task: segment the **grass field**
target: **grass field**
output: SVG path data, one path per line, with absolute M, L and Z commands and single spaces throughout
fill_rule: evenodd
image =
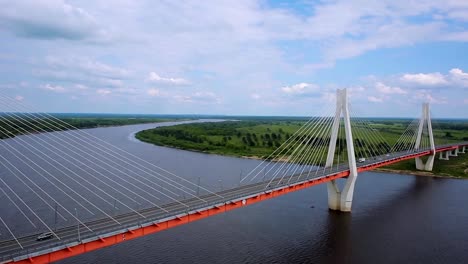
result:
M 242 157 L 265 158 L 296 132 L 306 121 L 300 120 L 250 120 L 246 121 L 230 121 L 215 123 L 207 123 L 187 124 L 147 130 L 137 133 L 136 137 L 141 140 L 153 144 L 209 153 Z M 355 141 L 356 155 L 360 156 L 367 148 L 382 149 L 386 144 L 388 149 L 399 139 L 409 124 L 410 120 L 392 119 L 368 119 L 369 127 L 373 130 L 378 131 L 380 140 L 375 144 L 383 144 L 378 146 L 365 141 L 363 137 L 364 133 L 360 133 L 358 128 L 353 128 Z M 468 121 L 442 121 L 434 122 L 434 137 L 437 144 L 455 142 L 468 141 Z M 329 139 L 325 137 L 319 140 L 324 144 L 319 144 L 319 151 L 326 153 Z M 401 169 L 414 168 L 414 160 L 411 165 L 404 163 L 393 165 L 394 169 Z M 337 153 L 343 152 L 344 142 L 340 148 L 338 143 Z M 463 175 L 458 172 L 461 168 L 450 175 Z M 442 164 L 439 168 L 443 171 L 446 166 Z M 344 134 L 341 130 L 340 138 L 344 138 Z M 451 162 L 449 167 L 455 166 Z
M 428 173 L 430 174 L 442 176 L 463 177 L 468 177 L 468 153 L 464 153 L 466 154 L 461 154 L 457 157 L 452 157 L 448 160 L 439 160 L 437 154 L 434 164 L 432 172 Z M 387 166 L 383 169 L 387 169 L 401 171 L 415 171 L 415 164 L 414 160 L 406 160 L 393 165 Z
M 159 145 L 181 148 L 182 149 L 200 151 L 218 154 L 236 156 L 263 157 L 269 154 L 278 147 L 289 137 L 303 125 L 303 121 L 227 121 L 218 123 L 204 123 L 180 125 L 148 130 L 137 133 L 136 137 L 143 141 Z

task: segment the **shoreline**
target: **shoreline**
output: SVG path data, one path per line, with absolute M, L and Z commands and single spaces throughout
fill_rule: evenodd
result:
M 135 139 L 141 142 L 155 146 L 162 147 L 171 148 L 173 149 L 186 151 L 203 154 L 210 155 L 216 155 L 225 157 L 236 158 L 248 159 L 255 160 L 263 161 L 265 159 L 258 156 L 247 156 L 230 154 L 226 154 L 207 151 L 194 149 L 186 148 L 182 147 L 163 144 L 157 144 L 153 142 L 149 142 L 139 138 L 135 135 L 140 132 L 142 131 L 138 131 L 133 134 Z M 281 160 L 280 160 L 270 160 L 268 161 L 281 162 Z
M 418 171 L 402 170 L 388 169 L 382 168 L 378 168 L 371 171 L 383 173 L 389 173 L 405 175 L 420 176 L 427 177 L 440 178 L 457 179 L 468 180 L 468 178 L 462 177 L 458 177 L 450 175 L 438 175 L 431 172 Z M 188 149 L 167 145 L 162 145 L 156 144 L 139 139 L 136 136 L 137 131 L 134 135 L 134 138 L 140 142 L 156 146 L 169 148 L 186 151 L 205 154 L 208 155 L 216 155 L 225 157 L 238 158 L 255 160 L 259 160 L 261 161 L 266 160 L 256 156 L 240 156 L 225 154 L 218 153 L 214 153 L 207 151 L 203 151 L 192 149 Z M 279 160 L 269 160 L 275 162 L 282 162 Z
M 384 173 L 389 173 L 405 175 L 420 176 L 425 177 L 442 178 L 455 179 L 468 180 L 468 178 L 462 177 L 458 177 L 450 175 L 441 175 L 433 174 L 432 172 L 416 171 L 402 170 L 388 169 L 382 168 L 378 168 L 373 170 L 372 171 Z
M 169 148 L 180 150 L 187 151 L 209 155 L 214 155 L 226 157 L 246 159 L 257 160 L 261 161 L 266 160 L 264 157 L 254 156 L 237 155 L 232 153 L 224 153 L 216 151 L 204 150 L 195 149 L 177 146 L 172 145 L 168 144 L 158 144 L 142 138 L 137 137 L 137 134 L 146 130 L 142 130 L 135 133 L 133 138 L 138 141 L 156 146 L 164 147 Z M 403 170 L 384 168 L 378 168 L 373 170 L 373 171 L 377 172 L 399 174 L 403 174 L 408 175 L 429 177 L 438 178 L 461 179 L 468 180 L 468 177 L 449 175 L 451 174 L 435 174 L 432 172 L 421 171 L 415 170 Z M 287 162 L 287 160 L 277 159 L 272 159 L 268 161 L 275 162 Z
M 166 122 L 191 121 L 187 119 L 176 120 L 178 119 L 170 120 L 165 120 L 146 122 L 137 123 L 121 124 L 115 124 L 101 125 L 101 124 L 79 127 L 69 123 L 63 120 L 59 119 L 65 125 L 61 125 L 62 127 L 66 125 L 70 127 L 69 128 L 59 129 L 46 130 L 45 128 L 38 128 L 34 130 L 30 131 L 26 131 L 6 137 L 0 137 L 0 140 L 8 139 L 12 139 L 20 136 L 24 136 L 41 134 L 46 133 L 60 132 L 75 131 L 93 129 L 106 128 L 119 127 L 137 125 L 154 124 L 158 124 Z M 37 131 L 37 129 L 44 130 L 42 131 Z M 57 125 L 51 125 L 57 127 Z

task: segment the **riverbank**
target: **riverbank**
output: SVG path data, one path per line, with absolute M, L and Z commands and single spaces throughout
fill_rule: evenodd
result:
M 414 160 L 407 160 L 394 164 L 381 168 L 379 169 L 390 171 L 396 173 L 405 173 L 414 175 L 433 176 L 442 177 L 459 178 L 463 178 L 468 179 L 468 153 L 460 154 L 456 157 L 450 157 L 449 160 L 442 160 L 438 159 L 438 153 L 436 156 L 434 163 L 432 172 L 423 172 L 416 169 Z
M 138 117 L 97 117 L 77 116 L 71 117 L 51 116 L 43 118 L 34 117 L 33 115 L 19 115 L 17 116 L 3 116 L 0 120 L 0 126 L 2 130 L 0 134 L 0 139 L 15 137 L 19 135 L 32 134 L 47 132 L 80 129 L 85 129 L 105 127 L 112 127 L 129 125 L 155 123 L 174 121 L 182 121 L 188 119 L 160 118 Z
M 231 122 L 187 124 L 140 131 L 135 136 L 138 140 L 155 145 L 202 153 L 261 160 L 266 158 L 296 132 L 302 125 L 304 121 L 290 120 L 249 120 L 245 121 Z M 468 178 L 468 155 L 461 154 L 460 157 L 451 157 L 449 161 L 443 161 L 436 159 L 433 174 L 422 173 L 416 169 L 413 160 L 404 161 L 381 169 L 397 173 L 402 173 L 418 175 L 463 178 Z M 373 126 L 389 144 L 394 144 L 405 128 L 404 121 L 382 121 L 376 120 Z M 464 130 L 459 129 L 460 123 L 446 123 L 445 128 L 449 132 L 434 131 L 435 140 L 448 140 L 443 137 L 450 133 L 450 140 L 463 141 L 467 134 Z M 364 146 L 355 146 L 356 153 L 365 153 L 366 144 L 360 143 Z M 327 148 L 322 146 L 324 153 Z M 325 143 L 327 138 L 321 139 Z M 361 139 L 360 142 L 367 143 Z
M 257 157 L 260 159 L 266 157 L 278 147 L 298 129 L 302 123 L 295 121 L 287 122 L 277 121 L 273 122 L 265 121 L 244 121 L 236 122 L 228 121 L 230 122 L 189 124 L 147 130 L 137 133 L 136 138 L 145 142 L 157 145 L 192 151 L 236 157 Z
M 373 170 L 373 171 L 381 173 L 397 174 L 408 175 L 418 176 L 427 177 L 443 178 L 460 179 L 468 180 L 468 177 L 459 177 L 448 175 L 439 175 L 435 174 L 432 172 L 420 171 L 400 170 L 382 168 L 378 168 Z

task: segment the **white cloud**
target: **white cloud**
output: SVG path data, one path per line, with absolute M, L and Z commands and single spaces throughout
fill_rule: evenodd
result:
M 212 103 L 221 103 L 221 98 L 214 93 L 212 92 L 200 91 L 202 92 L 195 92 L 191 97 L 192 100 L 194 101 Z
M 75 73 L 101 78 L 112 79 L 125 79 L 130 76 L 130 72 L 125 69 L 109 65 L 88 57 L 69 56 L 65 57 L 47 56 L 44 61 L 46 66 L 51 70 L 58 71 L 64 71 L 68 72 L 72 75 Z M 42 68 L 45 65 L 41 65 Z
M 261 96 L 260 95 L 256 93 L 252 93 L 250 96 L 251 98 L 257 100 L 261 98 Z
M 402 81 L 406 82 L 420 85 L 425 86 L 437 86 L 444 85 L 448 84 L 448 82 L 445 77 L 445 76 L 441 74 L 438 72 L 434 73 L 428 73 L 408 74 L 404 74 L 401 78 Z
M 381 82 L 377 82 L 376 85 L 376 90 L 381 93 L 384 94 L 407 94 L 407 91 L 404 90 L 399 87 L 394 87 L 388 86 Z
M 454 19 L 463 21 L 468 22 L 468 10 L 466 9 L 461 9 L 456 10 L 453 10 L 448 13 L 448 16 L 450 19 Z
M 457 68 L 453 68 L 446 74 L 442 74 L 438 72 L 432 73 L 405 74 L 401 76 L 399 80 L 403 83 L 401 84 L 409 87 L 414 86 L 417 88 L 432 88 L 449 87 L 459 88 L 468 87 L 468 74 L 461 69 Z
M 349 25 L 350 28 L 357 28 L 361 22 L 362 29 L 355 32 L 349 32 L 350 37 L 345 34 L 329 40 L 325 39 L 326 43 L 323 48 L 324 60 L 333 66 L 336 60 L 345 59 L 356 57 L 370 51 L 385 48 L 391 48 L 412 45 L 420 42 L 424 42 L 430 39 L 435 40 L 448 34 L 443 31 L 444 26 L 441 22 L 415 25 L 404 23 L 397 17 L 388 17 L 382 16 L 376 17 L 374 21 L 360 21 L 354 24 Z
M 439 96 L 435 97 L 432 95 L 431 91 L 421 89 L 423 90 L 417 90 L 414 95 L 414 98 L 419 101 L 427 102 L 433 104 L 448 104 L 447 99 L 448 98 Z
M 65 92 L 66 90 L 65 88 L 59 85 L 43 84 L 45 85 L 41 85 L 40 88 L 46 90 L 54 92 Z
M 75 84 L 74 87 L 78 90 L 87 90 L 90 88 L 86 86 L 81 84 Z
M 132 94 L 134 95 L 139 94 L 142 92 L 138 89 L 132 88 L 127 88 L 123 87 L 121 88 L 117 88 L 112 90 L 112 92 L 118 93 L 121 94 Z
M 367 91 L 366 93 L 366 88 L 362 86 L 352 86 L 347 88 L 348 95 L 351 101 L 352 100 L 359 98 L 365 97 L 368 93 Z
M 454 84 L 459 86 L 468 87 L 468 73 L 463 72 L 461 69 L 455 68 L 453 69 L 451 69 L 449 73 L 450 73 L 451 80 L 452 80 Z
M 319 88 L 318 86 L 313 84 L 307 83 L 298 83 L 298 84 L 287 86 L 281 88 L 282 92 L 283 92 L 290 95 L 305 95 L 318 92 Z
M 67 57 L 48 56 L 42 61 L 34 63 L 36 69 L 32 71 L 34 75 L 40 79 L 47 81 L 51 81 L 65 83 L 75 83 L 74 87 L 79 90 L 85 90 L 89 87 L 118 88 L 122 88 L 124 85 L 124 80 L 128 80 L 132 75 L 128 70 L 119 67 L 115 67 L 90 58 L 73 56 Z
M 118 88 L 123 86 L 124 84 L 125 83 L 121 80 L 117 79 L 113 79 L 99 78 L 100 79 L 96 79 L 93 81 L 95 84 L 95 85 L 107 87 L 114 88 Z
M 18 83 L 10 83 L 0 84 L 0 88 L 9 89 L 21 88 L 25 88 L 29 86 L 29 83 L 24 81 L 22 81 Z
M 388 76 L 380 78 L 375 76 L 366 77 L 364 81 L 369 83 L 370 87 L 374 86 L 375 90 L 371 88 L 365 95 L 367 101 L 375 103 L 386 103 L 392 100 L 392 103 L 416 104 L 417 106 L 421 102 L 427 102 L 438 105 L 447 104 L 450 102 L 456 102 L 460 103 L 459 96 L 465 97 L 462 90 L 456 90 L 456 88 L 464 87 L 468 87 L 468 74 L 461 69 L 457 68 L 453 68 L 446 74 L 438 73 L 429 73 L 407 74 Z M 393 100 L 394 95 L 401 95 L 397 100 Z
M 54 0 L 14 1 L 0 0 L 0 39 L 4 40 L 0 48 L 0 58 L 14 52 L 17 62 L 0 65 L 0 70 L 10 82 L 26 79 L 32 88 L 47 82 L 67 88 L 67 99 L 71 92 L 96 96 L 96 89 L 112 91 L 112 95 L 137 93 L 125 87 L 143 87 L 136 96 L 110 96 L 108 102 L 112 111 L 154 111 L 159 105 L 147 105 L 147 88 L 156 87 L 165 92 L 164 87 L 191 83 L 184 93 L 176 95 L 177 89 L 167 94 L 182 99 L 166 111 L 200 111 L 192 104 L 183 103 L 197 99 L 196 91 L 212 89 L 226 101 L 227 106 L 210 108 L 213 113 L 225 108 L 234 113 L 249 111 L 240 102 L 255 91 L 267 103 L 274 97 L 289 102 L 260 111 L 280 114 L 284 111 L 300 114 L 311 107 L 304 105 L 293 109 L 280 108 L 301 96 L 311 101 L 315 98 L 332 100 L 334 92 L 324 90 L 330 77 L 340 75 L 332 69 L 337 61 L 356 57 L 372 50 L 410 46 L 417 48 L 420 43 L 431 43 L 441 41 L 468 41 L 468 32 L 463 21 L 467 7 L 460 4 L 467 1 L 413 1 L 393 0 L 371 1 L 316 1 L 309 3 L 281 4 L 259 0 L 210 2 L 193 0 L 179 1 L 135 1 L 121 0 L 109 2 L 102 0 Z M 366 91 L 356 91 L 356 99 L 365 101 L 369 95 L 379 99 L 387 93 L 403 94 L 398 88 L 407 92 L 410 99 L 416 89 L 442 86 L 420 84 L 421 80 L 413 81 L 400 80 L 398 75 L 398 80 L 382 80 L 382 84 L 391 88 L 379 93 L 375 88 L 375 80 L 366 85 Z M 444 80 L 455 86 L 467 86 L 459 72 L 448 73 L 440 71 Z M 312 86 L 304 87 L 289 80 L 305 80 L 320 84 L 320 91 Z M 101 109 L 99 104 L 87 105 L 83 99 L 82 110 Z M 371 63 L 355 71 L 358 76 L 362 71 L 372 74 Z M 386 74 L 399 71 L 392 64 L 383 70 Z M 122 103 L 126 101 L 136 104 L 129 110 L 122 109 Z M 422 72 L 411 63 L 408 75 Z M 411 53 L 406 59 L 411 60 L 420 58 L 421 53 Z M 353 81 L 346 77 L 338 82 L 353 85 Z M 445 67 L 454 60 L 449 58 L 438 66 Z M 117 41 L 92 43 L 110 37 Z M 74 87 L 76 83 L 90 88 L 86 90 Z M 14 94 L 24 94 L 29 99 L 30 95 L 22 91 L 14 91 Z M 398 60 L 397 53 L 384 53 Z M 48 54 L 54 54 L 45 60 L 38 59 Z M 436 51 L 431 46 L 427 56 Z M 26 75 L 35 72 L 31 78 Z M 51 100 L 44 97 L 37 100 Z
M 153 88 L 152 89 L 148 89 L 147 92 L 148 95 L 155 97 L 155 96 L 159 96 L 161 95 L 161 91 L 159 89 Z
M 214 104 L 218 104 L 222 102 L 222 99 L 214 93 L 213 92 L 203 91 L 199 91 L 189 95 L 176 95 L 172 97 L 177 101 L 182 102 L 193 103 Z
M 105 96 L 105 95 L 109 95 L 113 92 L 107 89 L 99 89 L 97 90 L 96 91 L 97 94 Z
M 379 97 L 372 96 L 368 96 L 367 98 L 369 102 L 380 103 L 384 101 L 383 98 Z
M 462 79 L 468 79 L 468 73 L 463 72 L 461 69 L 457 68 L 454 68 L 449 71 L 450 73 L 451 74 L 456 77 Z
M 17 0 L 13 1 L 1 1 L 0 18 L 0 24 L 5 29 L 21 37 L 43 39 L 56 39 L 79 40 L 102 41 L 108 40 L 109 36 L 108 32 L 99 26 L 95 18 L 89 13 L 83 9 L 69 4 L 62 0 L 37 0 L 33 1 L 23 0 Z
M 336 102 L 336 93 L 334 92 L 327 92 L 327 91 L 322 94 L 321 99 L 327 102 L 333 103 Z
M 357 87 L 353 87 L 347 88 L 348 91 L 352 93 L 360 93 L 365 91 L 366 89 L 364 87 L 360 86 L 355 86 Z
M 162 77 L 156 73 L 154 72 L 150 72 L 148 78 L 146 79 L 150 82 L 166 84 L 177 85 L 186 85 L 190 83 L 186 80 L 182 78 L 172 78 Z
M 17 85 L 15 84 L 8 83 L 4 84 L 0 84 L 0 88 L 5 89 L 12 89 L 17 87 Z

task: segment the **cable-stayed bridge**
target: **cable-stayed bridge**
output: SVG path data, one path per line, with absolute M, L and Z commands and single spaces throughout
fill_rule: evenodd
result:
M 464 152 L 468 142 L 437 142 L 433 134 L 431 117 L 428 104 L 424 104 L 421 117 L 411 122 L 395 144 L 390 144 L 367 119 L 356 118 L 348 102 L 346 90 L 338 90 L 336 104 L 322 115 L 312 118 L 264 160 L 239 180 L 239 186 L 215 192 L 213 186 L 203 186 L 198 182 L 186 179 L 89 134 L 84 130 L 77 130 L 55 117 L 45 114 L 39 114 L 11 99 L 0 95 L 0 104 L 8 105 L 11 110 L 0 115 L 0 133 L 5 139 L 0 142 L 0 195 L 3 204 L 0 213 L 0 262 L 11 263 L 46 263 L 81 254 L 167 229 L 322 183 L 327 183 L 330 210 L 351 211 L 354 187 L 358 173 L 409 159 L 415 159 L 415 166 L 421 170 L 431 170 L 437 153 L 439 159 L 446 159 Z M 60 133 L 36 134 L 8 139 L 17 134 L 33 132 L 41 133 L 53 130 L 68 130 Z M 51 234 L 48 239 L 38 241 L 38 236 L 45 232 Z M 336 182 L 341 178 L 345 178 L 345 184 L 341 190 Z M 19 224 L 30 228 L 23 232 L 17 231 Z

